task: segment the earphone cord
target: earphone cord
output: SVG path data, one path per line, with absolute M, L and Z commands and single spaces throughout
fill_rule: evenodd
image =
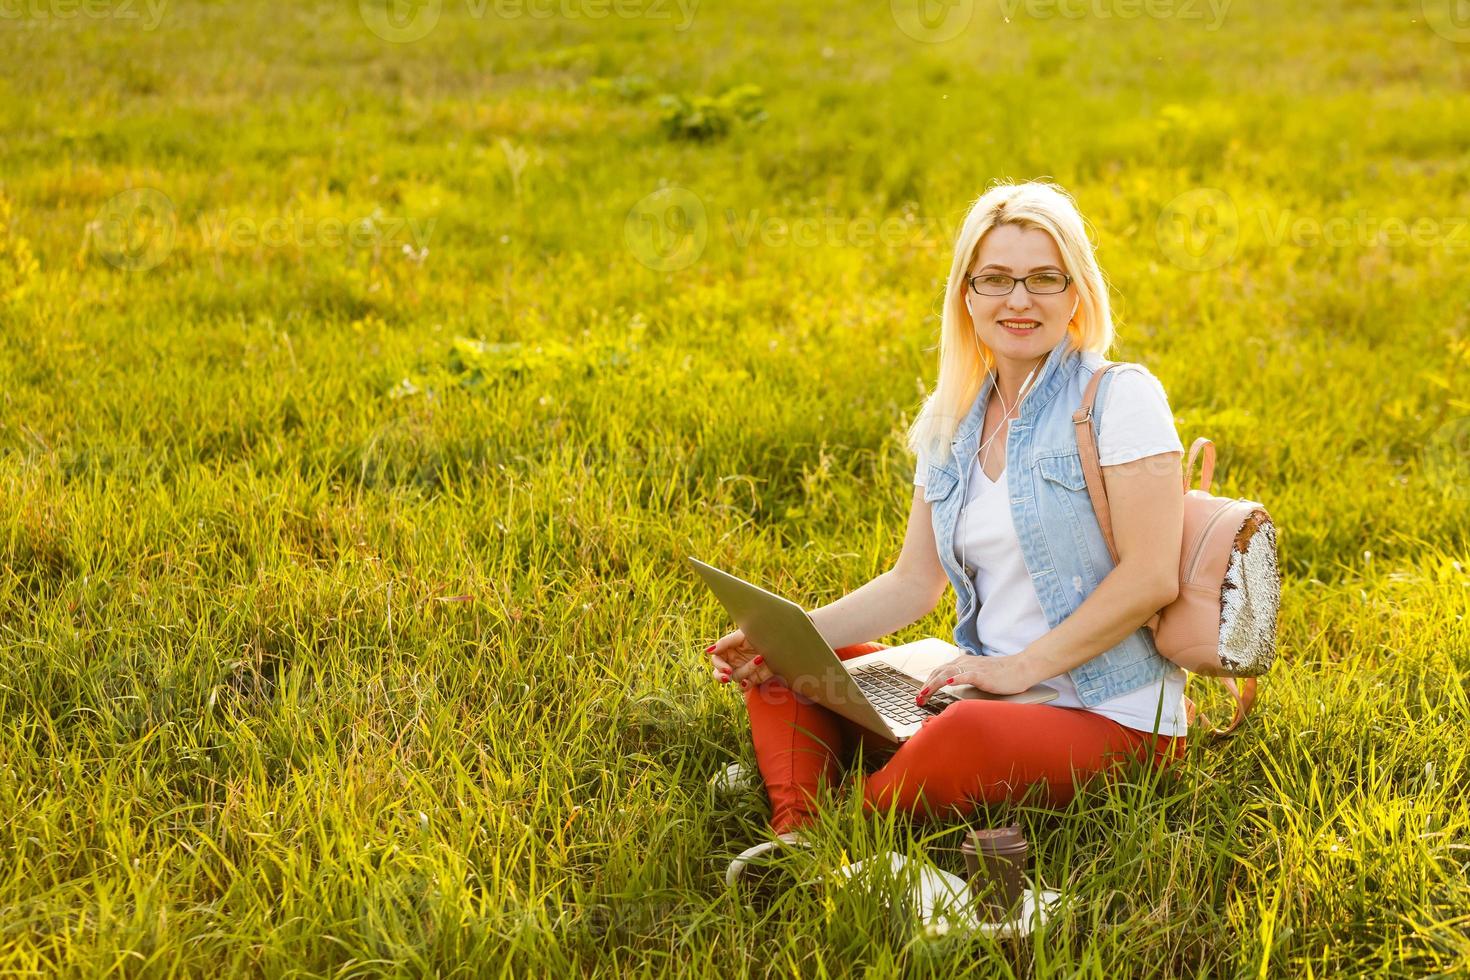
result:
M 986 449 L 990 443 L 999 433 L 1001 428 L 1009 418 L 1011 411 L 1020 406 L 1031 389 L 1029 385 L 1032 379 L 1040 365 L 1030 371 L 1022 386 L 1015 406 L 1007 406 L 1003 397 L 999 393 L 997 378 L 994 387 L 995 395 L 1000 398 L 1005 412 L 1002 421 L 988 439 L 983 442 L 978 451 L 981 458 L 980 464 L 983 470 Z M 968 569 L 965 563 L 965 541 L 961 530 L 958 526 L 963 516 L 963 511 L 967 500 L 963 499 L 968 493 L 968 489 L 962 486 L 962 496 L 959 513 L 957 515 L 957 533 L 961 533 L 961 565 L 968 576 Z M 974 313 L 971 297 L 967 291 L 964 298 L 966 308 L 973 317 Z M 1080 305 L 1079 296 L 1069 317 L 1069 324 L 1075 316 Z M 969 467 L 974 465 L 974 457 L 970 458 L 962 477 L 967 476 Z M 993 370 L 990 375 L 994 378 Z
M 983 442 L 978 451 L 982 470 L 987 457 L 985 454 L 989 444 L 996 438 L 1014 410 L 1020 406 L 1031 389 L 1030 384 L 1037 368 L 1033 368 L 1024 381 L 1016 403 L 1008 406 L 999 391 L 997 378 L 993 389 L 1005 410 L 1002 420 L 990 437 Z M 963 508 L 968 501 L 962 499 L 956 521 L 960 523 L 961 565 L 968 575 L 968 568 L 966 564 L 965 543 L 962 526 Z M 971 457 L 968 466 L 973 467 L 975 459 Z

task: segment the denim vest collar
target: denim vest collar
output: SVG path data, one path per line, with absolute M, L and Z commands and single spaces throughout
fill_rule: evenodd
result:
M 1069 337 L 1065 338 L 1050 352 L 1041 369 L 1041 373 L 1031 394 L 1023 399 L 1020 414 L 1012 422 L 1012 432 L 1018 422 L 1024 424 L 1041 410 L 1065 384 L 1066 376 L 1074 371 L 1080 354 L 1070 346 Z M 978 445 L 978 431 L 983 423 L 990 393 L 994 382 L 994 372 L 988 372 L 970 410 L 958 426 L 952 444 L 957 458 L 964 458 L 958 454 L 963 442 L 974 440 Z

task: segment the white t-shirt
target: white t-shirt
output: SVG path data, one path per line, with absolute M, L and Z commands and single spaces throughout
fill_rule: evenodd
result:
M 977 453 L 965 478 L 966 501 L 957 521 L 954 558 L 975 570 L 974 581 L 981 607 L 977 614 L 976 631 L 986 655 L 1003 656 L 1019 653 L 1050 629 L 1026 566 L 1012 519 L 1007 486 L 1009 466 L 993 484 L 979 465 Z M 1141 370 L 1118 368 L 1112 370 L 1107 397 L 1099 399 L 1097 428 L 1100 466 L 1114 465 L 1164 452 L 1183 451 L 1164 390 L 1155 378 Z M 1159 734 L 1177 736 L 1187 732 L 1183 702 L 1185 671 L 1171 665 L 1160 684 L 1152 684 L 1088 708 L 1130 728 L 1153 733 L 1157 714 Z M 1044 681 L 1060 693 L 1050 705 L 1085 708 L 1068 673 Z M 928 463 L 920 458 L 914 482 L 922 487 Z M 989 452 L 994 452 L 999 443 L 992 443 Z

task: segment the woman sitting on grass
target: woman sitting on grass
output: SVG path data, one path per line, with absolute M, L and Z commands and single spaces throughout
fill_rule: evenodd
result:
M 957 596 L 954 641 L 964 653 L 929 676 L 916 701 L 947 685 L 970 685 L 995 694 L 1016 694 L 1043 682 L 1061 693 L 1048 704 L 963 699 L 927 720 L 878 770 L 853 776 L 868 812 L 897 807 L 919 816 L 966 815 L 980 801 L 1020 800 L 1034 787 L 1051 806 L 1065 805 L 1084 780 L 1131 756 L 1164 765 L 1182 755 L 1185 739 L 1184 672 L 1161 657 L 1144 623 L 1177 595 L 1183 521 L 1181 447 L 1164 390 L 1152 374 L 1137 365 L 1112 369 L 1099 384 L 1094 421 L 1119 563 L 1114 567 L 1086 489 L 1072 417 L 1114 337 L 1108 294 L 1081 216 L 1069 194 L 1051 183 L 996 185 L 975 202 L 959 233 L 945 295 L 937 384 L 908 435 L 918 461 L 905 541 L 895 566 L 849 594 L 810 613 L 817 629 L 844 660 L 883 648 L 874 640 L 919 620 L 934 609 L 950 585 Z M 779 841 L 800 843 L 802 828 L 812 822 L 817 786 L 834 781 L 859 741 L 883 754 L 882 739 L 788 689 L 763 663 L 761 653 L 736 629 L 708 648 L 716 679 L 743 687 L 756 754 Z

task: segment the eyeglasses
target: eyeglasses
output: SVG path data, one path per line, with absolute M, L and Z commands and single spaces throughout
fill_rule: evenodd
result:
M 1005 274 L 991 273 L 970 276 L 966 278 L 972 290 L 979 295 L 992 296 L 1005 296 L 1012 292 L 1017 282 L 1024 282 L 1028 292 L 1032 294 L 1054 294 L 1063 292 L 1072 281 L 1072 276 L 1056 272 L 1038 272 L 1019 279 Z

